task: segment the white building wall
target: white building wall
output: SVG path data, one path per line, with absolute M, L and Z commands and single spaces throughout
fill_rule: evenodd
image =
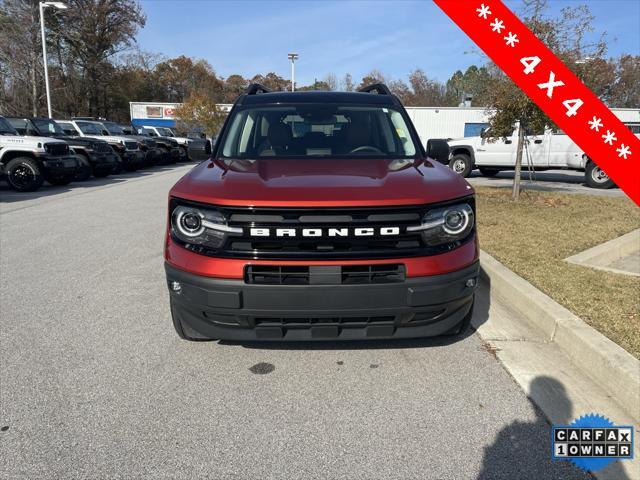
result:
M 459 138 L 464 136 L 465 124 L 470 123 L 484 123 L 488 122 L 488 116 L 490 112 L 483 108 L 445 107 L 406 107 L 409 116 L 414 124 L 423 144 L 429 139 L 440 138 Z M 622 122 L 640 122 L 640 108 L 622 109 L 614 109 L 611 110 Z

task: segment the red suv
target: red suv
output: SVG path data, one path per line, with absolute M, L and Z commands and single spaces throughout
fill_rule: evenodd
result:
M 470 324 L 479 265 L 475 220 L 474 191 L 464 179 L 426 154 L 407 114 L 399 100 L 384 85 L 376 84 L 357 92 L 272 92 L 254 83 L 234 104 L 209 159 L 191 170 L 170 191 L 165 250 L 165 263 L 173 321 L 177 333 L 183 339 L 274 340 L 327 340 L 384 339 L 458 334 Z

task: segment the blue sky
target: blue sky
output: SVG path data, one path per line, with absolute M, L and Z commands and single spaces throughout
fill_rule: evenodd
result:
M 332 71 L 340 79 L 349 71 L 356 82 L 374 67 L 392 78 L 405 78 L 414 68 L 422 68 L 428 76 L 445 82 L 454 71 L 485 61 L 469 39 L 429 0 L 322 1 L 218 0 L 143 0 L 142 5 L 147 15 L 147 25 L 137 36 L 141 49 L 160 53 L 168 57 L 183 55 L 207 59 L 221 77 L 237 73 L 246 77 L 273 71 L 286 78 L 290 78 L 290 65 L 286 54 L 291 51 L 299 52 L 300 58 L 296 65 L 296 84 L 308 84 Z M 595 17 L 596 32 L 607 32 L 609 54 L 615 56 L 625 53 L 640 55 L 640 0 L 550 0 L 550 14 L 556 14 L 562 7 L 588 4 Z M 517 12 L 522 8 L 521 1 L 506 1 L 511 9 Z

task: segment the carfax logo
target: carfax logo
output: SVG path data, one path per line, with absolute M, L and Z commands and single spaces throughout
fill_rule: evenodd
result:
M 605 417 L 595 414 L 590 414 L 578 418 L 570 425 L 560 426 L 555 424 L 552 428 L 552 440 L 553 460 L 569 460 L 579 467 L 590 472 L 600 470 L 616 460 L 633 460 L 634 436 L 634 429 L 630 426 L 617 426 Z

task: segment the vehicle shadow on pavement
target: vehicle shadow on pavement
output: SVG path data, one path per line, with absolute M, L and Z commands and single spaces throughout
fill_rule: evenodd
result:
M 475 334 L 475 329 L 487 321 L 489 316 L 490 297 L 489 293 L 490 287 L 488 282 L 483 280 L 483 284 L 478 287 L 474 304 L 471 325 L 461 334 L 443 336 L 427 338 L 380 340 L 328 341 L 288 342 L 283 341 L 265 342 L 239 342 L 223 340 L 218 341 L 223 345 L 240 346 L 244 348 L 266 350 L 349 350 L 404 349 L 438 347 L 447 346 L 462 341 Z
M 592 475 L 569 462 L 552 459 L 551 425 L 542 412 L 534 403 L 540 401 L 548 405 L 553 405 L 554 413 L 554 423 L 565 425 L 571 423 L 576 415 L 562 383 L 553 377 L 539 376 L 532 380 L 528 396 L 536 416 L 533 422 L 514 421 L 498 433 L 495 441 L 484 449 L 482 469 L 476 480 L 512 479 L 516 478 L 529 479 L 593 479 Z M 611 479 L 629 479 L 619 462 L 614 462 L 604 470 Z
M 181 163 L 148 167 L 132 172 L 126 172 L 101 178 L 92 177 L 86 181 L 78 182 L 72 182 L 65 186 L 57 186 L 51 185 L 46 182 L 40 189 L 34 192 L 17 192 L 10 188 L 8 184 L 4 181 L 0 181 L 0 203 L 13 203 L 27 200 L 31 200 L 65 193 L 73 191 L 82 191 L 96 187 L 101 187 L 119 184 L 132 179 L 151 176 L 155 173 L 160 173 L 173 170 L 188 165 L 196 166 L 196 162 L 181 162 Z

